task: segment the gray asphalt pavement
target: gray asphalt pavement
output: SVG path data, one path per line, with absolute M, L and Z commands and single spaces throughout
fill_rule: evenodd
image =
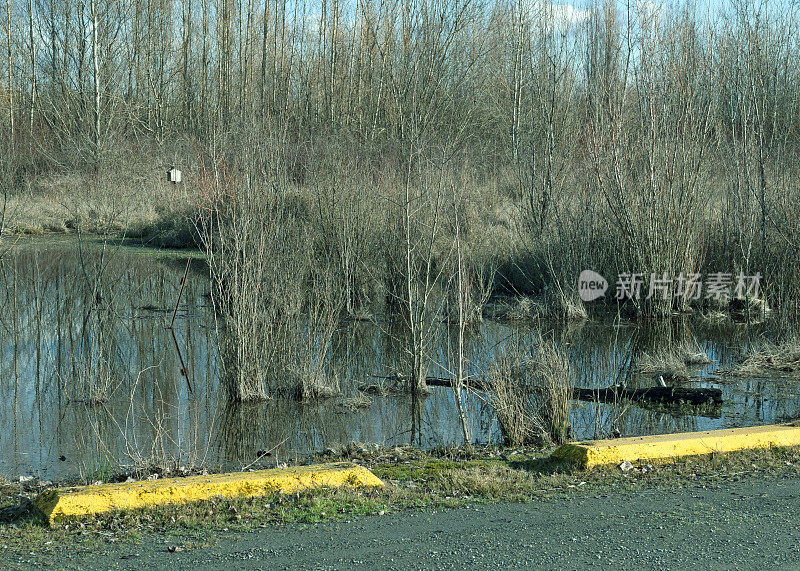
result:
M 125 544 L 72 565 L 82 568 L 113 569 L 493 569 L 522 568 L 569 569 L 603 568 L 714 569 L 800 569 L 800 480 L 763 481 L 748 479 L 722 487 L 619 493 L 608 495 L 578 494 L 573 497 L 520 504 L 503 503 L 429 512 L 411 512 L 312 525 L 272 526 L 252 532 L 223 533 L 200 542 L 170 535 L 146 537 L 141 544 Z M 169 545 L 186 546 L 183 551 L 169 552 Z

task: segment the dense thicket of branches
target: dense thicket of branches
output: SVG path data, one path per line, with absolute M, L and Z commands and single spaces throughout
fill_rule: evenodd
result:
M 565 155 L 592 136 L 594 111 L 604 112 L 616 121 L 644 110 L 641 99 L 674 86 L 662 75 L 677 65 L 698 96 L 712 101 L 714 134 L 768 147 L 797 138 L 797 32 L 792 8 L 735 2 L 711 22 L 679 7 L 677 14 L 647 3 L 629 12 L 612 2 L 582 10 L 531 0 L 489 3 L 472 0 L 321 0 L 313 2 L 276 0 L 8 0 L 3 16 L 2 117 L 5 140 L 21 162 L 41 166 L 91 160 L 122 140 L 160 144 L 185 135 L 201 140 L 246 124 L 259 124 L 289 133 L 301 152 L 316 140 L 342 140 L 377 158 L 402 146 L 414 129 L 427 143 L 458 138 L 474 160 L 491 169 L 528 155 L 537 163 L 534 170 L 556 185 Z M 649 65 L 655 66 L 649 79 L 642 76 Z
M 582 267 L 676 274 L 700 270 L 763 272 L 784 299 L 796 299 L 798 179 L 800 128 L 797 12 L 793 4 L 734 0 L 712 17 L 698 15 L 690 6 L 667 8 L 647 1 L 631 7 L 610 1 L 580 9 L 541 0 L 316 0 L 7 0 L 2 17 L 0 79 L 3 189 L 13 192 L 38 173 L 106 172 L 138 157 L 189 164 L 203 152 L 235 154 L 245 140 L 265 146 L 269 164 L 243 167 L 308 189 L 322 225 L 334 236 L 345 287 L 358 290 L 353 272 L 375 259 L 377 249 L 361 252 L 369 244 L 412 246 L 412 212 L 438 212 L 444 196 L 460 196 L 465 254 L 473 256 L 502 213 L 489 220 L 488 195 L 514 207 L 513 224 L 521 245 L 512 264 L 485 255 L 476 272 L 505 264 L 505 282 L 523 288 L 513 274 L 527 267 L 526 287 L 570 284 Z M 431 277 L 407 259 L 400 264 L 400 284 L 409 273 Z M 681 308 L 671 302 L 643 309 L 657 316 Z M 377 225 L 389 228 L 379 240 L 366 230 Z M 453 195 L 445 179 L 464 189 Z M 391 281 L 392 261 L 381 272 Z M 347 307 L 359 292 L 347 291 Z M 389 239 L 396 220 L 406 220 Z M 380 204 L 367 200 L 380 193 Z

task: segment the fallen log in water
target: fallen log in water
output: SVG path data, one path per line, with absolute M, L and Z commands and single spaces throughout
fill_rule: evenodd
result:
M 664 387 L 657 387 L 633 389 L 618 387 L 601 388 L 597 389 L 575 388 L 573 392 L 573 398 L 586 401 L 613 402 L 623 399 L 635 401 L 642 401 L 666 404 L 687 404 L 696 406 L 707 405 L 718 405 L 722 403 L 722 390 L 714 388 Z
M 594 389 L 580 388 L 573 389 L 573 398 L 577 400 L 607 402 L 615 402 L 622 399 L 643 402 L 652 402 L 666 404 L 687 404 L 696 406 L 707 405 L 718 405 L 722 403 L 722 390 L 713 388 L 666 387 L 640 388 L 636 389 L 619 387 L 611 387 Z M 430 378 L 426 381 L 428 386 L 452 387 L 451 379 Z M 478 390 L 491 390 L 485 384 L 476 379 L 468 379 L 465 386 Z
M 452 387 L 453 382 L 451 379 L 443 378 L 435 378 L 427 377 L 426 382 L 427 386 Z M 471 389 L 485 391 L 490 390 L 490 387 L 477 379 L 469 378 L 465 380 L 464 385 Z
M 390 376 L 371 375 L 374 378 L 387 380 L 391 382 L 387 384 L 365 384 L 358 387 L 358 390 L 370 394 L 381 394 L 395 392 L 399 392 L 408 387 L 408 379 L 394 375 Z M 426 377 L 426 386 L 447 387 L 452 387 L 452 380 L 448 378 L 434 377 Z M 485 384 L 478 380 L 473 378 L 465 379 L 465 387 L 475 390 L 485 391 L 489 390 Z
M 578 400 L 611 403 L 621 400 L 628 400 L 642 402 L 650 402 L 664 404 L 686 404 L 695 406 L 710 405 L 718 405 L 722 403 L 722 389 L 710 388 L 676 387 L 672 386 L 664 387 L 657 386 L 648 388 L 637 388 L 611 387 L 593 389 L 585 388 L 573 388 L 573 399 Z M 464 386 L 474 390 L 486 391 L 491 390 L 490 386 L 475 378 L 467 378 Z M 427 377 L 426 382 L 427 386 L 446 387 L 452 387 L 453 380 L 446 378 L 439 378 Z M 363 391 L 368 391 L 370 387 L 359 387 Z

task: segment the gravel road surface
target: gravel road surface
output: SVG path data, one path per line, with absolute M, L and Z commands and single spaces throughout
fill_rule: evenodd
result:
M 675 490 L 574 495 L 570 498 L 536 501 L 525 504 L 496 503 L 449 510 L 415 511 L 312 525 L 271 526 L 254 531 L 216 532 L 205 538 L 167 534 L 147 536 L 140 543 L 106 547 L 88 559 L 56 561 L 56 566 L 105 569 L 467 569 L 545 568 L 552 569 L 618 568 L 747 568 L 751 569 L 800 568 L 800 480 L 761 481 L 751 478 L 716 488 L 691 487 Z M 169 546 L 179 546 L 173 553 Z

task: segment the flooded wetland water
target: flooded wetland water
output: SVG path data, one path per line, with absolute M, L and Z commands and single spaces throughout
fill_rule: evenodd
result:
M 412 442 L 423 447 L 464 443 L 452 389 L 434 386 L 424 398 L 383 391 L 364 393 L 364 386 L 381 386 L 401 369 L 402 353 L 389 321 L 378 317 L 369 321 L 342 320 L 334 333 L 327 358 L 339 378 L 340 396 L 305 403 L 288 397 L 274 397 L 262 403 L 231 404 L 223 393 L 216 339 L 218 328 L 209 294 L 208 272 L 201 258 L 192 259 L 183 291 L 180 283 L 188 264 L 186 255 L 62 239 L 17 244 L 3 256 L 0 329 L 0 475 L 10 478 L 33 476 L 43 479 L 106 479 L 115 474 L 158 466 L 241 469 L 247 467 L 266 467 L 353 442 L 394 445 Z M 684 406 L 652 406 L 623 401 L 609 403 L 574 401 L 571 413 L 571 438 L 606 438 L 613 434 L 634 435 L 754 425 L 784 420 L 800 415 L 800 385 L 785 376 L 758 378 L 731 374 L 743 350 L 769 333 L 768 326 L 707 322 L 695 317 L 664 323 L 628 320 L 601 313 L 585 321 L 563 324 L 540 321 L 505 322 L 486 319 L 468 328 L 465 346 L 469 374 L 479 375 L 509 343 L 531 343 L 545 335 L 567 352 L 577 387 L 650 387 L 659 381 L 641 367 L 642 361 L 668 347 L 681 346 L 708 357 L 708 363 L 689 365 L 681 386 L 721 388 L 723 405 L 699 410 Z M 466 399 L 468 430 L 476 444 L 499 443 L 503 437 L 495 413 L 482 391 L 470 391 Z M 447 379 L 451 337 L 444 333 L 429 366 L 429 375 Z

